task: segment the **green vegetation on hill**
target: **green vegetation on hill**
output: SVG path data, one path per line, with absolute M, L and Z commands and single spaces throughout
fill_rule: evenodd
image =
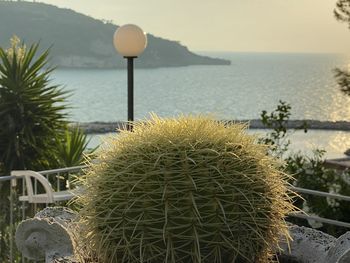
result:
M 112 42 L 112 38 L 117 26 L 113 24 L 104 22 L 76 12 L 72 10 L 60 8 L 48 4 L 27 2 L 16 2 L 0 1 L 0 46 L 5 46 L 7 42 L 14 34 L 21 38 L 25 43 L 29 44 L 41 40 L 41 47 L 45 49 L 52 46 L 51 54 L 53 59 L 52 62 L 57 65 L 67 67 L 101 68 L 124 67 L 124 62 L 122 58 L 116 54 Z M 148 34 L 148 47 L 137 61 L 136 65 L 142 67 L 184 66 L 191 65 L 225 65 L 230 64 L 230 61 L 202 56 L 197 55 L 191 52 L 184 46 L 174 41 L 167 40 Z

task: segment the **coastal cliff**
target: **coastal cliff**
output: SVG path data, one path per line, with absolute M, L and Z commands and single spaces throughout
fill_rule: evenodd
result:
M 0 46 L 5 47 L 9 45 L 9 40 L 13 35 L 17 35 L 21 39 L 27 44 L 40 41 L 40 46 L 44 49 L 51 47 L 52 64 L 63 67 L 86 68 L 125 68 L 125 62 L 121 56 L 117 55 L 112 42 L 113 35 L 118 26 L 110 22 L 95 19 L 68 9 L 59 8 L 55 6 L 42 3 L 24 2 L 0 1 Z M 229 65 L 231 61 L 198 55 L 188 50 L 188 48 L 176 41 L 167 40 L 148 33 L 148 46 L 145 51 L 136 62 L 136 67 L 148 68 L 199 65 Z

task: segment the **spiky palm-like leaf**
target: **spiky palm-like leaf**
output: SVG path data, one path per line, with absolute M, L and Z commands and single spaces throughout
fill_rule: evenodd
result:
M 16 169 L 43 169 L 51 167 L 56 167 L 56 154 L 55 139 L 66 126 L 65 115 L 64 111 L 66 107 L 64 104 L 65 94 L 60 88 L 49 83 L 49 75 L 53 70 L 47 67 L 48 50 L 42 54 L 38 54 L 38 44 L 32 45 L 28 50 L 24 44 L 20 45 L 18 37 L 11 40 L 11 48 L 6 50 L 0 47 L 0 165 L 1 175 L 8 175 L 11 170 Z M 0 224 L 0 261 L 5 263 L 8 258 L 7 254 L 9 250 L 6 243 L 6 230 L 5 226 L 9 224 L 9 208 L 8 204 L 9 184 L 0 184 L 0 213 L 2 224 Z
M 123 131 L 116 137 L 110 140 L 107 148 L 99 153 L 99 163 L 91 164 L 85 178 L 82 182 L 86 188 L 84 193 L 76 201 L 81 207 L 82 222 L 86 228 L 86 242 L 90 244 L 100 257 L 102 263 L 145 262 L 149 263 L 164 262 L 170 263 L 199 262 L 217 263 L 222 262 L 268 262 L 272 252 L 276 247 L 281 235 L 289 238 L 284 217 L 293 210 L 290 193 L 287 188 L 287 176 L 278 170 L 274 159 L 266 155 L 266 146 L 257 144 L 255 138 L 246 134 L 244 125 L 227 126 L 212 119 L 203 117 L 182 117 L 178 119 L 161 119 L 155 116 L 149 122 L 135 124 L 133 132 Z
M 87 148 L 89 141 L 86 135 L 80 128 L 76 127 L 65 131 L 65 135 L 62 139 L 57 141 L 57 146 L 58 150 L 57 157 L 61 167 L 70 167 L 80 165 L 83 163 L 84 152 Z
M 17 47 L 17 44 L 9 50 L 0 49 L 0 160 L 4 165 L 6 173 L 13 169 L 40 169 L 51 166 L 55 166 L 55 137 L 66 128 L 66 115 L 65 111 L 67 107 L 64 103 L 66 98 L 66 94 L 60 87 L 50 84 L 49 76 L 53 69 L 47 67 L 49 50 L 39 55 L 37 54 L 38 48 L 38 44 L 31 45 L 29 49 L 25 49 L 23 45 Z

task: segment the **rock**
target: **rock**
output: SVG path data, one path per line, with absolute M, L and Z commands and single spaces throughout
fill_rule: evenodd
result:
M 36 214 L 34 218 L 22 221 L 17 228 L 15 238 L 17 247 L 24 257 L 33 260 L 44 260 L 48 263 L 59 262 L 74 262 L 74 260 L 68 258 L 74 256 L 74 240 L 72 236 L 72 232 L 70 228 L 72 223 L 77 219 L 77 215 L 71 210 L 61 207 L 57 207 L 53 208 L 47 208 Z
M 310 228 L 291 225 L 289 229 L 290 234 L 293 240 L 290 244 L 290 250 L 286 242 L 281 242 L 280 246 L 283 250 L 279 256 L 281 260 L 280 262 L 288 262 L 311 263 L 350 263 L 350 231 L 338 238 L 338 239 L 320 231 Z
M 350 232 L 348 232 L 338 238 L 331 246 L 328 252 L 325 262 L 330 262 L 349 263 L 350 261 Z

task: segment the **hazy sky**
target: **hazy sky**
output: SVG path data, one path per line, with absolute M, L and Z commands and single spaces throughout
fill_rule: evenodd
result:
M 285 52 L 333 52 L 350 54 L 350 31 L 345 24 L 337 22 L 332 15 L 336 0 L 43 0 L 43 2 L 50 3 L 62 7 L 66 7 L 94 17 L 110 20 L 119 25 L 127 23 L 134 23 L 142 27 L 144 31 L 169 39 L 179 41 L 193 50 L 200 51 L 240 51 Z

